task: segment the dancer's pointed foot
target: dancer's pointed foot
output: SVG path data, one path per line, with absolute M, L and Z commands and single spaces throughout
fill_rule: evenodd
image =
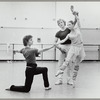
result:
M 72 85 L 74 89 L 75 87 L 75 81 L 73 81 L 73 85 Z
M 55 76 L 57 77 L 59 74 L 63 74 L 64 71 L 62 70 L 58 70 Z
M 62 80 L 57 80 L 55 83 L 55 85 L 62 85 L 63 81 L 62 83 Z

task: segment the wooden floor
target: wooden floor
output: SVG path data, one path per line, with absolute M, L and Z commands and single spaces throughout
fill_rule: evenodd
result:
M 76 84 L 76 88 L 72 88 L 72 87 L 67 85 L 66 82 L 66 73 L 64 73 L 63 84 L 61 85 L 55 85 L 55 81 L 56 81 L 55 75 L 57 68 L 57 62 L 53 61 L 38 61 L 38 66 L 44 66 L 48 67 L 49 70 L 48 75 L 49 73 L 49 78 L 50 84 L 52 88 L 50 91 L 45 91 L 44 88 L 43 84 L 42 75 L 38 75 L 34 77 L 34 79 L 31 90 L 29 93 L 21 93 L 17 92 L 7 91 L 4 89 L 11 87 L 9 86 L 13 84 L 16 85 L 23 85 L 24 83 L 25 77 L 24 73 L 25 69 L 25 62 L 15 62 L 11 63 L 5 62 L 0 62 L 0 99 L 2 98 L 6 99 L 10 98 L 9 99 L 13 98 L 14 99 L 32 99 L 38 98 L 36 99 L 43 98 L 63 98 L 100 98 L 100 62 L 93 62 L 95 61 L 88 62 L 84 62 L 80 64 L 80 68 L 77 79 Z

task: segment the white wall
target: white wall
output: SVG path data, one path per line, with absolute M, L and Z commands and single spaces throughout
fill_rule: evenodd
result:
M 80 15 L 80 20 L 82 28 L 85 28 L 85 30 L 83 30 L 83 39 L 85 43 L 99 43 L 100 37 L 99 30 L 96 30 L 96 28 L 99 28 L 100 30 L 100 20 L 99 22 L 100 14 L 98 13 L 98 9 L 100 9 L 100 2 L 0 2 L 0 27 L 2 26 L 5 28 L 0 28 L 0 43 L 9 43 L 7 42 L 14 43 L 21 43 L 22 41 L 22 37 L 27 34 L 32 34 L 34 37 L 35 44 L 38 37 L 42 39 L 41 43 L 53 43 L 54 37 L 54 35 L 59 29 L 56 22 L 58 20 L 56 19 L 62 18 L 66 20 L 67 21 L 71 19 L 75 19 L 74 18 L 72 14 L 71 15 L 70 6 L 74 4 L 75 10 L 79 11 Z M 27 18 L 27 20 L 24 19 Z M 16 17 L 16 21 L 15 19 Z M 42 29 L 43 28 L 45 29 Z
M 74 4 L 75 10 L 79 11 L 81 25 L 82 27 L 83 40 L 85 44 L 100 44 L 100 20 L 99 22 L 100 17 L 100 13 L 98 13 L 98 12 L 100 8 L 100 2 L 67 2 L 63 1 L 65 2 L 0 2 L 0 27 L 4 26 L 2 27 L 4 28 L 0 28 L 0 43 L 9 43 L 22 44 L 22 38 L 27 34 L 29 34 L 33 35 L 34 43 L 37 44 L 52 44 L 54 41 L 54 37 L 56 33 L 59 29 L 56 22 L 59 18 L 62 18 L 68 21 L 74 18 L 70 11 L 70 6 Z M 49 59 L 54 58 L 54 54 L 53 56 L 54 51 L 52 49 L 49 53 L 45 53 L 43 56 L 47 59 L 47 58 Z M 9 57 L 7 58 L 12 58 L 12 54 L 11 54 L 6 57 L 6 53 L 3 54 L 4 50 L 1 54 L 0 52 L 0 59 Z M 96 58 L 97 58 L 97 49 L 99 48 L 96 48 L 96 54 L 94 53 L 93 57 Z M 41 42 L 39 43 L 37 42 L 37 38 L 41 38 Z M 16 55 L 15 59 L 20 58 L 19 55 Z M 18 46 L 20 47 L 16 47 L 16 49 L 22 47 Z M 0 51 L 2 47 L 3 46 L 0 46 Z M 91 53 L 90 56 L 88 57 L 91 57 Z M 95 48 L 94 46 L 93 50 Z M 85 49 L 88 50 L 88 48 Z M 59 53 L 58 51 L 58 53 L 57 56 Z M 5 48 L 6 50 L 6 47 Z M 58 57 L 57 58 L 58 60 Z
M 30 34 L 33 36 L 34 43 L 37 44 L 38 42 L 37 43 L 37 38 L 41 38 L 41 42 L 39 43 L 46 44 L 50 44 L 54 43 L 55 33 L 56 35 L 56 33 L 59 29 L 57 28 L 53 29 L 55 28 L 45 29 L 23 29 L 17 28 L 19 29 L 13 28 L 14 29 L 10 28 L 11 29 L 7 28 L 0 28 L 0 43 L 9 43 L 22 44 L 22 39 L 25 35 Z M 84 44 L 100 44 L 100 29 L 82 29 L 82 32 Z
M 55 2 L 0 2 L 0 26 L 7 27 L 33 27 L 38 28 L 36 27 L 40 28 L 43 27 L 50 28 L 48 27 L 52 28 L 50 27 L 54 28 L 55 26 Z
M 55 32 L 56 33 L 58 29 L 11 29 L 1 28 L 0 31 L 0 35 L 1 35 L 0 39 L 0 43 L 7 43 L 22 44 L 22 38 L 27 34 L 31 34 L 33 36 L 34 44 L 38 44 L 39 45 L 33 45 L 39 49 L 41 49 L 41 45 L 40 44 L 50 44 L 48 45 L 44 45 L 43 48 L 45 48 L 52 45 L 49 45 L 54 43 Z M 83 38 L 84 44 L 100 44 L 100 30 L 92 29 L 82 29 Z M 86 59 L 91 60 L 89 59 L 94 60 L 92 59 L 98 60 L 99 57 L 98 52 L 98 46 L 88 46 L 84 48 L 87 53 Z M 12 59 L 12 55 L 11 50 L 8 54 L 7 52 L 7 48 L 6 45 L 2 46 L 1 44 L 0 47 L 0 59 Z M 42 54 L 40 58 L 36 58 L 38 59 L 42 59 L 42 58 L 44 59 L 51 60 L 55 59 L 54 50 L 54 49 L 51 50 Z M 18 59 L 23 59 L 23 56 L 19 54 L 18 54 L 16 55 L 15 56 L 15 60 Z M 15 50 L 20 49 L 24 46 L 22 45 L 15 45 Z M 59 51 L 57 50 L 56 56 L 56 60 L 58 60 L 59 56 Z M 41 42 L 39 43 L 37 42 L 37 38 L 41 38 Z M 3 35 L 6 34 L 5 36 Z
M 11 28 L 1 28 L 0 31 L 0 43 L 9 43 L 22 44 L 22 40 L 25 35 L 29 35 L 29 34 L 33 36 L 33 39 L 35 44 L 38 43 L 37 40 L 37 38 L 41 38 L 41 42 L 39 43 L 46 44 L 50 44 L 54 42 L 55 33 L 57 32 L 57 29 L 52 29 L 54 28 L 48 29 L 24 29 L 16 28 L 18 29 L 14 28 L 13 29 Z
M 7 27 L 27 27 L 42 28 L 40 27 L 49 28 L 53 28 L 57 27 L 56 22 L 56 21 L 58 18 L 62 18 L 68 21 L 72 19 L 74 19 L 71 13 L 70 8 L 71 5 L 74 5 L 76 11 L 79 11 L 80 19 L 82 26 L 82 28 L 100 28 L 100 20 L 99 22 L 100 16 L 99 12 L 100 6 L 100 2 L 70 2 L 66 1 L 68 2 L 0 2 L 0 26 Z
M 73 5 L 75 9 L 75 10 L 79 12 L 80 20 L 82 28 L 100 28 L 100 20 L 99 22 L 100 18 L 100 13 L 99 12 L 100 6 L 100 2 L 93 2 L 89 1 L 91 2 L 87 1 L 89 2 L 57 2 L 56 5 L 56 15 L 57 19 L 60 18 L 62 18 L 66 20 L 67 21 L 74 19 L 72 15 L 70 10 L 70 6 Z

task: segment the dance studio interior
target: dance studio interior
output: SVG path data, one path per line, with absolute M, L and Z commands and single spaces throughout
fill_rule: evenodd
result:
M 93 98 L 97 99 L 100 98 L 100 15 L 99 11 L 100 7 L 100 2 L 98 1 L 94 1 L 68 0 L 38 0 L 40 1 L 32 0 L 6 0 L 2 1 L 2 0 L 0 2 L 0 81 L 0 99 L 80 99 L 89 99 Z M 78 15 L 80 22 L 81 26 L 80 28 L 82 36 L 83 42 L 83 46 L 85 53 L 85 57 L 79 64 L 79 68 L 76 81 L 75 82 L 75 86 L 73 89 L 73 84 L 71 85 L 67 84 L 67 67 L 64 71 L 62 78 L 62 83 L 60 84 L 55 84 L 56 80 L 57 82 L 58 77 L 55 76 L 58 69 L 59 69 L 58 62 L 59 64 L 60 53 L 61 53 L 60 49 L 56 48 L 55 40 L 57 32 L 61 30 L 58 24 L 57 25 L 57 20 L 61 19 L 65 20 L 67 28 L 67 24 L 70 20 L 74 21 L 75 17 L 71 9 L 72 6 L 74 10 L 74 11 L 78 13 L 77 17 Z M 31 48 L 36 48 L 40 50 L 51 47 L 53 48 L 39 54 L 39 56 L 36 56 L 36 61 L 37 67 L 47 67 L 48 69 L 48 76 L 49 84 L 51 88 L 50 90 L 45 90 L 42 74 L 34 75 L 33 81 L 31 86 L 31 90 L 28 93 L 15 91 L 8 91 L 5 89 L 10 88 L 11 85 L 22 86 L 25 84 L 25 80 L 26 78 L 25 73 L 27 65 L 26 64 L 26 60 L 22 53 L 16 53 L 13 51 L 20 50 L 23 48 L 25 48 L 23 44 L 23 37 L 27 35 L 31 35 L 33 40 L 33 44 L 32 44 Z M 60 41 L 60 39 L 57 40 Z M 66 60 L 65 58 L 64 61 Z

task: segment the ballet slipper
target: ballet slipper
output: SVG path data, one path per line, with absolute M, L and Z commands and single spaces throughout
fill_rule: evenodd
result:
M 75 81 L 73 81 L 73 83 L 72 87 L 75 88 Z
M 55 76 L 57 77 L 59 74 L 63 74 L 64 71 L 62 70 L 58 70 Z

